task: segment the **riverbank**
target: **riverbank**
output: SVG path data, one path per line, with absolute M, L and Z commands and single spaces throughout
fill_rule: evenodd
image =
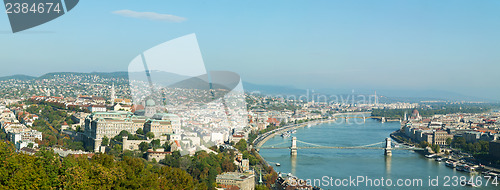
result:
M 268 140 L 279 134 L 281 134 L 287 131 L 296 129 L 311 125 L 316 125 L 324 123 L 332 122 L 337 121 L 335 117 L 343 115 L 360 115 L 371 114 L 371 112 L 352 112 L 350 113 L 337 113 L 333 115 L 332 114 L 332 119 L 326 119 L 314 120 L 298 124 L 294 124 L 281 127 L 265 133 L 260 135 L 252 142 L 256 150 L 257 149 L 262 146 Z
M 335 117 L 343 115 L 361 115 L 370 114 L 370 112 L 355 112 L 351 113 L 339 113 L 332 115 L 332 119 L 324 119 L 308 121 L 303 123 L 284 126 L 267 132 L 258 136 L 257 138 L 252 141 L 254 151 L 251 153 L 259 160 L 260 164 L 255 167 L 260 168 L 264 170 L 266 174 L 271 174 L 271 179 L 275 181 L 274 176 L 278 178 L 278 173 L 273 169 L 275 168 L 268 163 L 258 151 L 260 147 L 264 144 L 270 139 L 279 134 L 281 134 L 287 131 L 309 126 L 317 125 L 337 121 Z
M 409 146 L 418 146 L 418 145 L 414 143 L 408 142 L 408 138 L 404 136 L 404 134 L 399 130 L 392 132 L 390 136 L 395 141 L 402 144 Z M 463 155 L 458 156 L 452 153 L 453 152 L 458 151 L 454 149 L 449 148 L 451 149 L 447 150 L 450 154 L 446 154 L 442 152 L 436 153 L 436 155 L 447 159 L 456 162 L 464 162 L 463 159 Z M 500 168 L 498 168 L 491 166 L 484 166 L 485 171 L 486 170 L 493 171 L 497 173 L 500 173 Z M 423 150 L 419 150 L 419 151 L 415 150 L 415 152 L 423 156 L 430 154 L 432 154 L 427 151 Z M 478 163 L 479 164 L 471 163 L 467 163 L 470 165 L 481 165 Z M 470 157 L 475 159 L 474 157 L 470 156 Z M 428 159 L 428 158 L 423 157 L 423 158 Z
M 371 179 L 381 178 L 394 180 L 410 178 L 427 180 L 429 177 L 442 179 L 446 176 L 453 176 L 470 178 L 469 173 L 457 171 L 445 166 L 445 162 L 438 162 L 433 159 L 429 159 L 414 151 L 410 150 L 404 150 L 403 144 L 401 149 L 394 150 L 391 157 L 385 156 L 383 150 L 357 149 L 331 149 L 327 150 L 309 149 L 300 149 L 298 156 L 291 156 L 289 150 L 285 149 L 263 149 L 269 145 L 274 145 L 277 147 L 286 147 L 290 143 L 290 138 L 282 138 L 278 136 L 268 140 L 262 147 L 259 153 L 274 169 L 278 173 L 286 174 L 290 173 L 300 179 L 311 180 L 312 185 L 319 186 L 324 189 L 331 189 L 336 187 L 330 185 L 314 184 L 314 180 L 320 179 L 325 176 L 334 176 L 338 179 L 347 179 L 351 176 L 366 176 Z M 323 124 L 308 128 L 297 129 L 296 133 L 292 135 L 298 137 L 301 141 L 320 145 L 343 146 L 359 146 L 368 144 L 372 144 L 388 137 L 391 133 L 400 129 L 401 124 L 398 122 L 381 123 L 376 120 L 372 119 L 367 120 L 365 124 L 357 124 L 353 122 L 345 123 L 343 119 L 338 119 L 337 122 Z M 423 189 L 434 189 L 438 190 L 441 187 L 428 187 L 424 185 Z M 362 189 L 381 189 L 378 187 L 367 187 Z M 280 166 L 275 166 L 275 163 L 280 163 Z M 298 144 L 298 146 L 306 146 L 303 144 Z M 419 189 L 417 188 L 404 188 L 407 189 Z

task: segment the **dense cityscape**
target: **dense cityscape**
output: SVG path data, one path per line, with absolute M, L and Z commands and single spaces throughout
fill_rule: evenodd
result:
M 456 102 L 421 103 L 389 102 L 379 103 L 376 92 L 367 99 L 348 102 L 322 100 L 314 97 L 306 101 L 285 96 L 276 96 L 251 93 L 245 93 L 244 100 L 248 112 L 226 105 L 231 103 L 217 99 L 211 102 L 211 95 L 224 92 L 211 92 L 205 89 L 164 88 L 164 102 L 146 98 L 135 105 L 126 78 L 111 74 L 53 73 L 39 78 L 7 79 L 0 81 L 0 90 L 1 161 L 0 186 L 11 188 L 59 188 L 78 189 L 82 187 L 104 188 L 189 189 L 232 189 L 317 189 L 310 184 L 291 185 L 298 180 L 295 176 L 276 172 L 271 164 L 259 155 L 258 150 L 270 134 L 285 136 L 295 128 L 318 122 L 344 120 L 354 122 L 361 122 L 372 119 L 382 122 L 401 122 L 401 129 L 390 134 L 394 141 L 405 146 L 422 148 L 421 154 L 466 172 L 494 176 L 498 175 L 500 162 L 499 147 L 500 112 L 495 111 L 497 105 L 488 103 Z M 351 118 L 341 114 L 359 114 Z

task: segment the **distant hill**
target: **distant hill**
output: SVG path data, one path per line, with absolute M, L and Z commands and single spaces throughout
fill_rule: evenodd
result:
M 53 78 L 58 75 L 74 75 L 81 76 L 96 75 L 105 78 L 121 78 L 128 79 L 128 72 L 112 72 L 108 73 L 102 72 L 82 73 L 76 72 L 55 72 L 51 73 L 48 73 L 41 76 L 36 79 L 48 79 Z
M 433 101 L 469 101 L 492 102 L 499 102 L 498 100 L 469 96 L 457 93 L 440 90 L 424 90 L 378 89 L 377 92 L 380 102 L 410 102 Z M 155 71 L 151 71 L 152 77 L 154 81 L 170 87 L 204 89 L 206 89 L 208 84 L 200 78 L 183 76 L 165 72 Z M 94 72 L 90 73 L 68 72 L 54 72 L 45 74 L 39 77 L 24 75 L 16 75 L 0 77 L 0 81 L 11 80 L 11 79 L 27 81 L 27 80 L 42 79 L 48 79 L 53 78 L 58 75 L 78 75 L 85 76 L 96 75 L 105 78 L 122 78 L 128 80 L 129 76 L 129 72 Z M 291 86 L 271 85 L 254 84 L 249 82 L 243 81 L 244 90 L 249 93 L 257 91 L 264 95 L 306 95 L 307 91 L 308 90 L 296 88 Z M 355 93 L 352 93 L 352 89 L 336 89 L 331 88 L 327 89 L 315 89 L 315 93 L 330 95 L 341 95 L 358 94 L 372 95 L 375 90 L 365 89 L 355 89 Z M 131 78 L 144 78 L 144 73 L 131 73 Z M 213 88 L 228 88 L 220 84 L 213 84 Z
M 269 85 L 265 85 L 249 83 L 250 82 L 243 81 L 243 86 L 245 91 L 249 93 L 253 92 L 258 91 L 262 94 L 267 95 L 298 95 L 305 94 L 307 91 L 303 89 L 300 89 L 289 86 Z
M 404 102 L 412 102 L 416 103 L 424 101 L 464 101 L 475 102 L 473 101 L 482 102 L 499 102 L 496 100 L 465 95 L 458 93 L 441 90 L 396 90 L 380 89 L 376 91 L 381 103 Z M 260 91 L 261 94 L 270 95 L 306 95 L 307 90 L 303 89 L 300 89 L 288 86 L 270 85 L 261 85 L 243 82 L 243 85 L 246 92 Z M 350 95 L 373 95 L 376 90 L 360 89 L 355 89 L 353 94 L 353 89 L 335 89 L 331 88 L 329 89 L 314 89 L 314 93 L 328 95 L 336 95 L 344 97 L 348 97 Z M 309 96 L 311 96 L 312 91 L 309 91 Z
M 26 80 L 43 79 L 50 79 L 56 77 L 54 76 L 67 75 L 88 76 L 92 75 L 96 75 L 105 78 L 121 78 L 128 79 L 128 72 L 112 72 L 108 73 L 102 72 L 82 73 L 76 72 L 54 72 L 52 73 L 48 73 L 43 75 L 39 77 L 30 76 L 26 75 L 15 75 L 0 77 L 0 81 L 4 81 L 13 79 L 17 80 L 28 81 Z
M 10 76 L 0 77 L 0 81 L 4 81 L 13 79 L 18 80 L 24 80 L 22 81 L 36 79 L 37 77 L 30 76 L 26 75 L 14 75 Z

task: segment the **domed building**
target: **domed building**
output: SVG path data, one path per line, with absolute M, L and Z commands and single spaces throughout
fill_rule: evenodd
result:
M 145 103 L 145 114 L 143 114 L 147 117 L 152 117 L 157 113 L 157 109 L 155 101 L 151 99 L 148 99 Z
M 419 116 L 419 111 L 416 109 L 414 109 L 412 113 L 411 119 L 414 120 L 420 120 L 421 118 L 420 114 Z

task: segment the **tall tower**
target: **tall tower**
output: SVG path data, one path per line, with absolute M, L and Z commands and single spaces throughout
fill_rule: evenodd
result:
M 291 149 L 291 154 L 292 156 L 296 156 L 297 154 L 297 148 L 296 143 L 297 139 L 296 137 L 292 137 Z
M 156 105 L 154 100 L 150 99 L 149 98 L 146 102 L 145 107 L 145 116 L 150 118 L 154 116 L 155 113 L 156 115 Z
M 391 140 L 390 138 L 386 138 L 386 143 L 385 150 L 384 154 L 387 156 L 392 156 L 392 151 Z
M 111 92 L 111 98 L 110 96 L 111 100 L 113 106 L 115 102 L 114 102 L 116 98 L 115 95 L 115 87 L 113 82 Z
M 374 92 L 375 94 L 374 93 L 375 98 L 375 105 L 378 105 L 378 97 L 376 91 Z

